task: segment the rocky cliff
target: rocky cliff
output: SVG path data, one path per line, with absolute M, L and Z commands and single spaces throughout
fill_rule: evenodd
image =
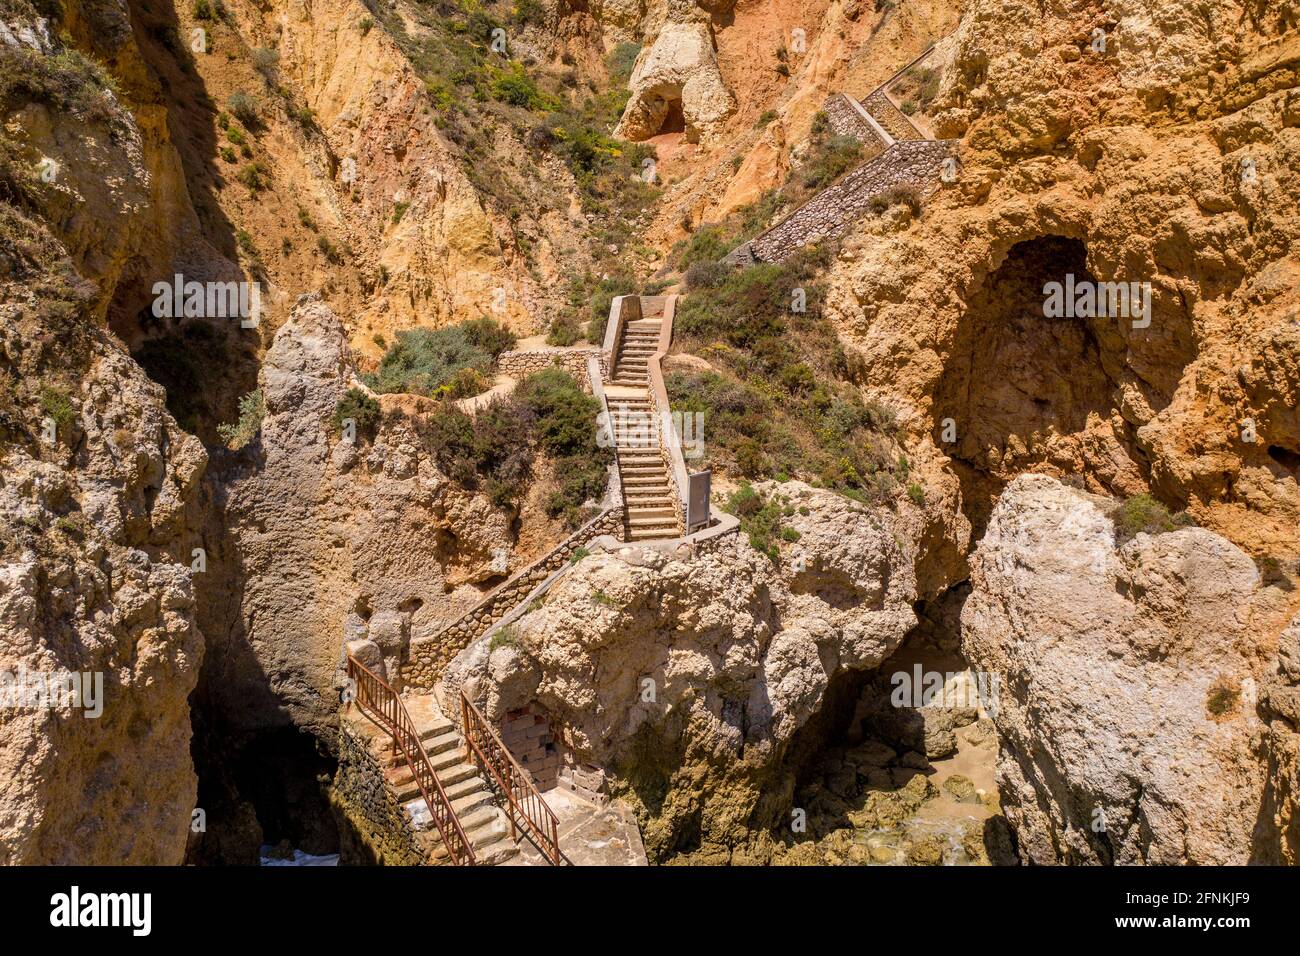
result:
M 676 849 L 725 848 L 746 842 L 753 831 L 778 825 L 790 808 L 795 776 L 781 764 L 796 731 L 820 710 L 832 681 L 875 668 L 894 651 L 914 624 L 916 515 L 867 509 L 832 493 L 794 482 L 758 486 L 789 505 L 787 523 L 794 532 L 776 562 L 734 534 L 695 556 L 630 546 L 585 558 L 510 629 L 508 641 L 489 635 L 460 654 L 443 681 L 448 691 L 463 687 L 493 720 L 534 700 L 548 712 L 577 761 L 607 769 L 642 812 L 646 849 L 658 858 Z
M 1265 585 L 1251 557 L 1214 532 L 1195 527 L 1118 542 L 1107 502 L 1043 476 L 1025 475 L 1012 482 L 1002 494 L 972 561 L 972 591 L 962 613 L 962 647 L 973 668 L 999 675 L 1001 688 L 995 719 L 1002 747 L 998 767 L 1002 802 L 1024 858 L 1037 863 L 1239 864 L 1278 857 L 1277 834 L 1261 812 L 1268 773 L 1264 761 L 1266 727 L 1258 708 L 1261 687 L 1273 676 L 1289 594 Z

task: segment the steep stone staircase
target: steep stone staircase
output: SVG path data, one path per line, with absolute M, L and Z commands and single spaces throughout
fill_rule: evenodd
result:
M 416 724 L 422 744 L 479 863 L 501 863 L 518 853 L 520 848 L 510 837 L 509 822 L 476 764 L 469 755 L 465 742 L 453 723 L 441 713 L 432 694 L 404 698 L 404 705 Z M 417 829 L 417 837 L 432 862 L 439 863 L 447 861 L 447 853 L 409 766 L 400 754 L 393 756 L 383 774 Z
M 899 189 L 928 189 L 935 186 L 948 159 L 955 159 L 957 140 L 930 140 L 893 102 L 887 91 L 900 75 L 929 56 L 933 46 L 860 101 L 847 93 L 837 93 L 828 98 L 823 108 L 833 133 L 854 137 L 862 143 L 864 162 L 753 239 L 735 248 L 721 261 L 741 269 L 760 262 L 782 262 L 800 248 L 827 238 L 838 238 L 871 209 L 877 199 Z
M 625 505 L 625 538 L 632 541 L 671 538 L 681 535 L 680 516 L 663 446 L 662 424 L 653 399 L 649 362 L 659 347 L 669 297 L 665 296 L 637 296 L 640 317 L 628 322 L 622 327 L 611 362 L 611 374 L 605 388 L 612 421 L 614 440 Z

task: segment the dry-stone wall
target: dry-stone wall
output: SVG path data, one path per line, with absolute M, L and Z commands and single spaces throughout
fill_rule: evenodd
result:
M 897 141 L 911 141 L 924 140 L 924 136 L 902 111 L 898 109 L 881 88 L 874 92 L 862 102 L 864 106 L 875 120 Z
M 752 240 L 750 253 L 760 261 L 781 262 L 799 248 L 822 239 L 839 237 L 868 210 L 874 198 L 896 187 L 924 187 L 936 181 L 946 158 L 955 155 L 956 140 L 916 140 L 897 143 L 879 157 L 859 167 L 800 207 L 784 220 Z M 738 249 L 724 261 L 737 262 Z
M 558 366 L 575 378 L 585 390 L 590 391 L 587 363 L 590 357 L 596 356 L 601 364 L 603 373 L 609 360 L 599 347 L 544 348 L 529 350 L 513 350 L 502 353 L 498 360 L 498 372 L 519 379 L 554 366 Z
M 410 643 L 408 660 L 401 671 L 405 687 L 422 692 L 430 692 L 447 666 L 458 653 L 483 634 L 552 574 L 566 565 L 576 550 L 603 534 L 622 539 L 623 507 L 618 506 L 606 510 L 540 559 L 518 573 L 491 593 L 484 601 L 433 636 Z
M 889 145 L 863 116 L 846 94 L 836 93 L 829 97 L 823 107 L 831 129 L 835 134 L 857 138 L 863 144 L 863 160 L 870 160 L 885 150 Z
M 340 724 L 338 769 L 331 791 L 331 803 L 340 823 L 341 863 L 416 866 L 426 862 L 409 817 L 386 782 L 378 759 L 369 743 L 369 737 L 351 725 L 352 718 L 345 715 Z

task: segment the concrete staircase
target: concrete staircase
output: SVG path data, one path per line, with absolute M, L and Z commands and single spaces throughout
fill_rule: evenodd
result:
M 505 812 L 496 805 L 495 797 L 475 762 L 467 754 L 465 743 L 452 722 L 442 715 L 432 695 L 403 698 L 403 703 L 419 729 L 420 739 L 480 864 L 498 864 L 514 856 L 520 849 L 510 837 L 510 824 Z M 434 863 L 446 862 L 447 853 L 410 770 L 399 753 L 384 772 L 387 782 L 415 824 L 418 839 Z
M 652 354 L 657 350 L 662 324 L 662 317 L 648 318 L 628 323 L 623 333 L 613 365 L 610 385 L 643 389 L 649 389 L 648 362 Z
M 614 424 L 614 440 L 625 505 L 625 538 L 632 541 L 671 538 L 681 535 L 681 524 L 661 440 L 661 426 L 650 392 L 649 360 L 658 349 L 664 313 L 664 297 L 641 297 L 641 318 L 627 323 L 622 330 L 613 359 L 610 379 L 606 386 L 606 396 Z

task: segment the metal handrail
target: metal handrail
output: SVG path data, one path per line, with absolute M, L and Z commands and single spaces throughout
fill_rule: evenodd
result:
M 507 801 L 507 814 L 510 821 L 512 839 L 516 838 L 516 826 L 526 831 L 552 865 L 562 865 L 563 860 L 558 841 L 558 818 L 546 803 L 528 775 L 515 760 L 492 726 L 462 690 L 460 694 L 462 718 L 461 726 L 467 746 L 483 767 L 491 774 Z
M 417 729 L 396 692 L 382 679 L 349 653 L 347 657 L 348 676 L 353 681 L 356 692 L 355 700 L 363 714 L 392 737 L 394 753 L 400 751 L 410 769 L 453 865 L 476 863 L 474 851 L 425 751 Z

